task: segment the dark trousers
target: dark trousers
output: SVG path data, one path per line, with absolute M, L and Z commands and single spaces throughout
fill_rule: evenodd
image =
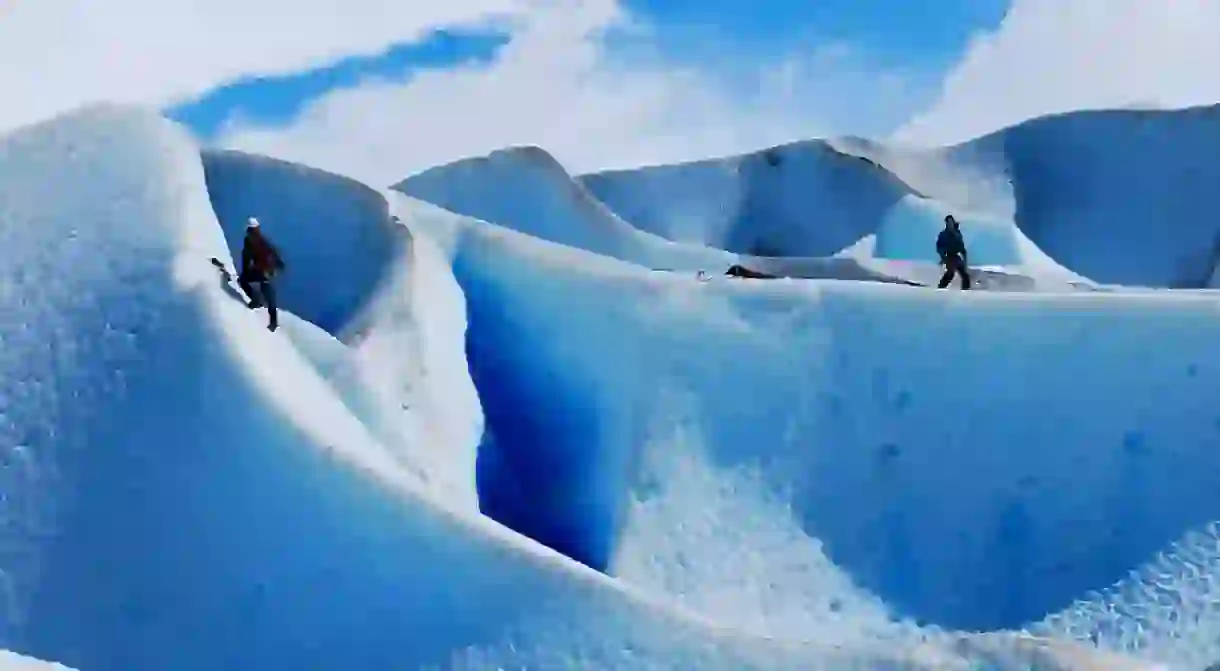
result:
M 948 286 L 956 273 L 960 277 L 961 289 L 966 290 L 971 289 L 971 281 L 965 265 L 960 257 L 950 257 L 945 260 L 946 270 L 939 282 L 938 287 L 942 289 Z
M 269 312 L 270 325 L 277 325 L 277 317 L 276 296 L 274 286 L 268 278 L 254 271 L 242 272 L 238 279 L 238 284 L 242 290 L 250 299 L 250 308 L 266 306 Z M 258 285 L 257 290 L 254 285 Z

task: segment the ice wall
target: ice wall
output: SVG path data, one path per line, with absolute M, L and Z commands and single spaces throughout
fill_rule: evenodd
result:
M 915 196 L 906 196 L 888 212 L 877 232 L 872 254 L 875 258 L 938 263 L 939 259 L 935 246 L 936 238 L 945 225 L 944 216 L 954 210 L 944 204 Z M 981 266 L 1021 266 L 1026 262 L 1020 232 L 1011 222 L 971 213 L 956 213 L 971 264 Z
M 202 152 L 209 199 L 222 225 L 233 259 L 239 260 L 247 217 L 258 216 L 263 231 L 280 250 L 288 268 L 275 280 L 281 307 L 320 326 L 347 346 L 318 348 L 302 342 L 307 352 L 334 352 L 322 362 L 340 388 L 349 389 L 352 402 L 404 465 L 409 465 L 454 506 L 477 511 L 473 476 L 476 445 L 482 430 L 481 410 L 466 368 L 462 340 L 465 327 L 464 299 L 444 261 L 437 257 L 427 240 L 413 240 L 406 228 L 392 220 L 381 192 L 345 177 L 304 166 L 240 152 L 206 150 Z
M 359 314 L 363 303 L 389 275 L 389 266 L 401 257 L 408 241 L 404 230 L 390 221 L 385 200 L 378 191 L 348 178 L 297 164 L 233 151 L 206 150 L 202 153 L 209 198 L 224 231 L 233 260 L 239 260 L 247 218 L 257 216 L 264 232 L 278 247 L 287 267 L 277 280 L 278 298 L 285 308 L 333 334 L 339 334 Z
M 450 507 L 389 448 L 364 382 L 347 374 L 348 359 L 374 332 L 407 323 L 397 317 L 417 306 L 441 325 L 454 315 L 413 302 L 383 305 L 384 287 L 372 296 L 352 345 L 287 312 L 280 332 L 268 333 L 206 261 L 213 255 L 229 263 L 226 238 L 210 207 L 199 153 L 181 130 L 148 113 L 105 107 L 87 109 L 0 139 L 0 216 L 13 224 L 0 228 L 0 334 L 6 344 L 0 356 L 3 497 L 0 513 L 0 642 L 17 652 L 94 670 L 320 668 L 451 668 L 968 669 L 985 662 L 1000 668 L 1062 669 L 1102 660 L 1089 647 L 1011 637 L 836 638 L 843 628 L 806 630 L 802 640 L 763 637 L 724 625 L 588 570 L 487 520 Z M 459 233 L 411 252 L 418 268 L 473 251 Z M 425 341 L 449 328 L 423 326 L 417 334 Z M 473 312 L 486 314 L 484 293 L 472 300 Z M 445 301 L 446 282 L 429 286 Z
M 1197 295 L 944 293 L 888 285 L 775 281 L 700 284 L 686 277 L 652 275 L 578 251 L 551 246 L 496 227 L 472 224 L 453 235 L 456 272 L 469 304 L 468 355 L 489 424 L 480 456 L 480 495 L 488 514 L 600 570 L 611 571 L 625 540 L 649 527 L 648 547 L 672 545 L 697 526 L 689 517 L 659 528 L 632 517 L 632 502 L 677 484 L 643 475 L 653 452 L 679 449 L 665 438 L 677 424 L 693 459 L 726 479 L 752 475 L 756 490 L 739 492 L 745 507 L 773 498 L 792 515 L 794 548 L 815 546 L 838 569 L 841 600 L 826 609 L 852 608 L 874 594 L 896 615 L 947 627 L 986 630 L 1034 622 L 1094 590 L 1108 587 L 1220 513 L 1216 375 L 1210 352 L 1220 329 L 1211 299 Z M 711 534 L 684 546 L 679 568 L 747 546 L 758 539 Z M 765 567 L 752 575 L 775 577 L 784 552 L 750 556 Z M 748 607 L 725 599 L 718 617 L 741 617 Z M 688 590 L 720 588 L 710 581 Z
M 831 256 L 879 229 L 891 208 L 914 191 L 885 170 L 866 160 L 842 154 L 823 141 L 807 141 L 738 157 L 581 176 L 579 181 L 615 212 L 634 225 L 669 239 L 688 241 L 755 256 Z
M 1220 106 L 1170 111 L 1119 110 L 1082 112 L 1035 119 L 952 150 L 948 156 L 967 166 L 999 166 L 1012 182 L 1017 224 L 1036 245 L 1064 266 L 1100 282 L 1157 286 L 1205 286 L 1211 274 L 1211 259 L 1220 231 L 1215 215 L 1215 186 L 1220 180 Z
M 517 147 L 433 168 L 395 184 L 393 190 L 433 204 L 455 213 L 495 223 L 547 240 L 653 268 L 678 269 L 725 269 L 737 261 L 734 255 L 698 244 L 677 243 L 635 228 L 614 214 L 579 182 L 574 180 L 552 156 L 538 147 Z
M 822 657 L 817 650 L 719 634 L 692 618 L 654 604 L 484 520 L 450 511 L 426 496 L 426 484 L 399 465 L 326 377 L 340 345 L 314 326 L 286 313 L 282 332 L 269 334 L 240 301 L 222 289 L 208 256 L 226 258 L 224 237 L 209 207 L 199 155 L 183 133 L 153 115 L 103 107 L 59 118 L 0 141 L 0 202 L 5 219 L 1 293 L 3 405 L 4 489 L 0 561 L 4 587 L 0 640 L 12 650 L 90 670 L 409 667 L 495 668 L 510 660 L 537 665 L 650 665 L 743 668 L 805 668 Z
M 630 223 L 670 239 L 695 241 L 740 252 L 776 256 L 823 256 L 833 254 L 916 213 L 897 204 L 914 196 L 933 198 L 969 222 L 970 216 L 1017 224 L 1021 257 L 1046 255 L 1071 272 L 1098 282 L 1159 287 L 1202 287 L 1211 284 L 1220 230 L 1214 216 L 1214 185 L 1220 181 L 1220 105 L 1169 111 L 1110 110 L 1072 112 L 1033 120 L 945 150 L 914 150 L 851 138 L 800 142 L 742 156 L 718 160 L 587 175 L 579 178 L 595 196 Z M 978 244 L 988 257 L 1005 258 L 1014 250 L 1008 234 L 995 227 L 977 227 Z M 925 235 L 917 225 L 902 228 L 901 255 L 910 257 L 908 235 Z

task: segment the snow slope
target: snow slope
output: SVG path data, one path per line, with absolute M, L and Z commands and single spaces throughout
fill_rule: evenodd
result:
M 697 270 L 711 268 L 726 268 L 737 261 L 733 255 L 701 245 L 677 244 L 655 235 L 636 229 L 610 211 L 569 175 L 551 155 L 536 147 L 518 147 L 430 169 L 400 182 L 392 187 L 396 191 L 427 201 L 456 213 L 504 225 L 540 238 L 651 267 Z
M 517 190 L 518 151 L 500 173 L 479 168 L 448 187 L 442 169 L 428 187 L 478 218 L 302 167 L 244 154 L 201 152 L 181 129 L 146 111 L 95 106 L 0 139 L 0 493 L 0 647 L 85 670 L 345 668 L 1199 669 L 1220 660 L 1216 599 L 1220 370 L 1212 353 L 1220 328 L 1213 295 L 1205 292 L 941 292 L 880 282 L 712 279 L 651 271 L 656 260 L 702 265 L 731 259 L 872 269 L 884 258 L 756 259 L 643 234 L 589 201 L 549 200 L 567 174 L 540 168 Z M 258 214 L 287 257 L 281 331 L 271 334 L 206 260 L 214 255 L 231 267 L 246 214 Z M 905 194 L 882 214 L 872 242 L 905 257 L 907 229 L 934 223 L 935 201 Z M 992 253 L 1025 252 L 997 223 Z M 796 209 L 774 203 L 759 211 L 796 216 Z
M 801 152 L 783 174 L 772 173 L 761 154 L 736 161 L 709 162 L 641 171 L 647 198 L 633 202 L 625 191 L 618 203 L 628 215 L 640 218 L 626 222 L 593 197 L 582 181 L 574 180 L 554 158 L 536 146 L 506 150 L 433 168 L 400 182 L 391 189 L 454 212 L 510 228 L 540 238 L 660 270 L 703 271 L 716 276 L 735 264 L 776 276 L 898 283 L 935 284 L 942 272 L 930 244 L 951 208 L 908 191 L 905 196 L 875 188 L 868 175 L 885 175 L 873 165 L 863 176 L 852 173 L 868 163 L 833 150 L 824 160 L 801 163 Z M 982 288 L 990 290 L 1069 290 L 1092 283 L 1051 263 L 1009 222 L 958 211 Z M 816 184 L 829 173 L 828 203 L 808 202 L 808 184 Z M 855 221 L 853 231 L 831 230 L 832 246 L 825 243 L 827 221 L 856 220 L 863 216 L 876 221 Z M 760 232 L 772 242 L 738 244 L 724 238 L 730 228 L 738 238 Z M 749 175 L 749 184 L 730 187 L 722 180 L 740 173 Z M 689 239 L 667 240 L 669 224 L 684 229 Z M 687 200 L 708 206 L 700 214 L 684 211 Z M 846 166 L 845 178 L 827 167 Z M 800 256 L 803 251 L 826 253 L 819 257 Z
M 850 137 L 802 142 L 737 157 L 580 176 L 588 190 L 627 221 L 664 237 L 741 251 L 760 245 L 776 256 L 825 256 L 876 237 L 869 245 L 879 257 L 908 260 L 927 259 L 936 222 L 947 212 L 958 213 L 976 264 L 1025 267 L 1023 272 L 1085 277 L 1100 283 L 1183 288 L 1209 286 L 1214 280 L 1220 229 L 1214 217 L 1213 187 L 1220 179 L 1220 106 L 1171 111 L 1122 110 L 1075 112 L 1032 120 L 944 150 L 908 150 Z
M 277 288 L 280 301 L 296 314 L 332 333 L 339 333 L 359 312 L 363 302 L 387 276 L 387 266 L 400 257 L 408 238 L 390 219 L 384 199 L 378 191 L 347 178 L 304 166 L 238 152 L 209 150 L 203 152 L 203 163 L 210 202 L 224 230 L 231 256 L 238 260 L 248 217 L 255 216 L 280 248 L 289 266 Z
M 888 172 L 869 162 L 839 153 L 824 141 L 809 141 L 724 160 L 710 160 L 684 164 L 585 176 L 579 180 L 608 207 L 636 226 L 669 239 L 702 244 L 754 256 L 830 256 L 879 229 L 889 210 L 914 191 Z
M 0 671 L 73 671 L 67 667 L 57 664 L 49 663 L 18 655 L 5 651 L 0 651 Z
M 464 297 L 444 265 L 438 268 L 428 240 L 414 240 L 405 228 L 391 220 L 385 200 L 377 190 L 345 177 L 304 166 L 238 152 L 202 151 L 208 196 L 225 235 L 232 259 L 239 259 L 247 217 L 258 216 L 263 229 L 278 245 L 288 265 L 276 286 L 281 307 L 317 325 L 348 347 L 303 345 L 339 386 L 350 390 L 351 402 L 404 463 L 416 467 L 438 489 L 470 511 L 477 510 L 473 474 L 475 455 L 473 448 L 483 428 L 477 395 L 467 373 L 461 340 L 465 325 Z
M 261 322 L 219 288 L 206 256 L 225 256 L 225 241 L 208 205 L 199 154 L 162 120 L 104 108 L 38 127 L 8 139 L 0 149 L 3 215 L 24 225 L 6 227 L 4 354 L 6 478 L 3 574 L 8 588 L 0 631 L 7 646 L 89 669 L 240 668 L 436 662 L 515 609 L 502 600 L 508 592 L 537 586 L 519 575 L 511 589 L 485 567 L 504 561 L 504 535 L 419 501 L 422 487 L 396 466 L 299 351 L 261 328 Z M 323 339 L 313 326 L 286 316 L 284 328 L 295 342 Z M 451 603 L 450 622 L 440 633 L 430 603 Z M 429 567 L 463 576 L 461 580 L 427 580 Z M 67 182 L 79 198 L 49 198 Z M 518 549 L 517 562 L 537 566 L 538 557 Z M 483 570 L 465 563 L 483 554 Z
M 1047 258 L 1008 218 L 977 207 L 973 201 L 961 199 L 961 191 L 943 188 L 934 191 L 949 198 L 932 198 L 923 188 L 929 181 L 925 161 L 909 160 L 898 173 L 887 169 L 896 154 L 869 143 L 836 139 L 801 142 L 740 156 L 682 164 L 593 174 L 580 177 L 579 181 L 619 215 L 643 229 L 671 239 L 701 241 L 710 246 L 773 257 L 843 256 L 866 260 L 917 262 L 936 264 L 934 241 L 946 214 L 954 214 L 961 224 L 974 266 L 1006 266 L 1009 272 L 1058 285 L 1086 281 Z M 946 180 L 938 173 L 934 185 L 944 187 Z
M 1215 185 L 1220 179 L 1220 105 L 1176 111 L 1120 110 L 1076 113 L 1033 120 L 950 151 L 949 159 L 978 172 L 998 165 L 1011 181 L 1017 225 L 1046 253 L 1077 272 L 1101 282 L 1158 286 L 1200 287 L 1210 279 L 1220 227 L 1215 215 Z
M 1220 331 L 1213 299 L 1202 295 L 1070 294 L 947 294 L 887 285 L 796 281 L 699 283 L 686 276 L 654 274 L 573 248 L 554 246 L 503 228 L 452 217 L 405 198 L 397 210 L 449 249 L 470 310 L 467 353 L 489 425 L 478 464 L 480 497 L 486 514 L 599 570 L 669 598 L 736 629 L 795 639 L 821 629 L 839 641 L 912 636 L 917 622 L 953 629 L 991 630 L 1032 625 L 1057 612 L 1041 630 L 1173 662 L 1200 660 L 1200 641 L 1216 622 L 1185 623 L 1157 608 L 1169 599 L 1210 603 L 1209 582 L 1161 584 L 1154 562 L 1163 550 L 1183 574 L 1214 575 L 1215 549 L 1198 543 L 1173 549 L 1186 534 L 1206 528 L 1220 511 L 1216 376 L 1212 346 Z M 1150 567 L 1117 594 L 1087 600 L 1144 564 Z M 1117 604 L 1122 614 L 1108 621 L 1096 613 Z M 1169 341 L 1156 358 L 1136 356 Z
M 795 637 L 778 638 L 695 614 L 688 604 L 588 569 L 471 511 L 432 485 L 425 456 L 397 454 L 382 398 L 361 373 L 360 359 L 387 355 L 368 342 L 398 334 L 450 374 L 458 372 L 448 359 L 468 327 L 470 348 L 485 348 L 488 293 L 504 282 L 470 285 L 470 259 L 495 251 L 489 274 L 521 262 L 486 226 L 478 238 L 459 233 L 459 218 L 432 209 L 436 243 L 414 234 L 407 255 L 389 264 L 413 267 L 377 281 L 366 297 L 340 286 L 331 294 L 296 294 L 275 334 L 217 276 L 210 255 L 232 264 L 223 227 L 211 207 L 221 187 L 205 177 L 205 161 L 180 129 L 149 113 L 97 106 L 0 138 L 0 257 L 0 375 L 6 391 L 0 398 L 3 497 L 0 501 L 0 644 L 11 650 L 83 669 L 455 668 L 968 669 L 986 660 L 995 668 L 1140 668 L 1078 645 L 1004 635 L 974 637 L 826 622 Z M 359 297 L 353 328 L 338 338 L 291 311 L 322 315 L 342 295 Z M 608 493 L 610 460 L 595 459 L 596 491 Z M 458 285 L 468 292 L 469 325 L 452 303 Z M 586 370 L 591 358 L 568 343 L 565 355 Z M 547 243 L 520 238 L 537 250 L 536 261 L 552 254 Z M 484 482 L 480 462 L 479 504 L 496 486 Z M 538 293 L 562 304 L 563 287 Z M 502 431 L 498 402 L 489 435 Z M 522 422 L 536 422 L 535 410 L 521 407 Z M 507 305 L 528 306 L 518 295 L 504 296 Z M 336 259 L 353 250 L 335 245 Z M 451 257 L 458 275 L 445 275 Z

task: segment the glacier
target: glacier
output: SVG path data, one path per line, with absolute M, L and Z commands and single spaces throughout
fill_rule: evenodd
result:
M 570 248 L 539 254 L 537 240 L 474 222 L 453 230 L 452 221 L 406 200 L 409 215 L 457 250 L 453 266 L 470 300 L 469 358 L 489 422 L 479 475 L 490 515 L 605 572 L 646 585 L 745 630 L 803 632 L 843 619 L 845 626 L 887 630 L 895 614 L 949 628 L 992 629 L 1032 622 L 1047 612 L 1073 609 L 1075 628 L 1089 607 L 1075 598 L 1110 585 L 1214 518 L 1217 496 L 1214 475 L 1202 470 L 1217 442 L 1217 414 L 1204 367 L 1215 332 L 1213 298 L 1189 293 L 1172 298 L 1119 294 L 953 294 L 958 300 L 886 285 L 825 283 L 700 284 L 678 276 L 657 276 Z M 1128 631 L 1100 622 L 1084 637 L 1104 637 L 1116 649 L 1170 644 L 1181 631 L 1154 632 L 1139 610 L 1162 602 L 1149 594 L 1150 603 L 1130 603 Z M 1174 353 L 1122 375 L 1123 389 L 1110 369 L 1167 336 L 1173 333 Z M 958 379 L 940 386 L 919 381 L 950 377 L 951 358 L 962 359 Z M 1173 387 L 1173 403 L 1148 405 L 1141 388 L 1162 401 Z M 1157 587 L 1156 578 L 1145 577 L 1127 591 Z M 1052 389 L 1070 389 L 1075 402 L 1067 406 Z M 1176 560 L 1202 561 L 1187 547 Z M 639 362 L 607 369 L 600 360 Z M 539 357 L 537 342 L 555 343 Z M 538 291 L 549 283 L 565 291 Z
M 679 271 L 726 269 L 738 264 L 768 274 L 809 279 L 832 278 L 907 284 L 935 284 L 941 272 L 934 254 L 920 241 L 940 230 L 948 205 L 915 192 L 879 167 L 834 151 L 831 158 L 848 163 L 825 175 L 826 159 L 800 162 L 779 176 L 739 166 L 761 163 L 748 157 L 648 169 L 626 174 L 573 176 L 540 147 L 522 146 L 431 168 L 393 185 L 390 189 L 468 217 L 492 222 L 552 242 L 568 245 L 658 270 Z M 1032 287 L 1093 288 L 1096 284 L 1054 263 L 1011 224 L 986 213 L 957 214 L 977 261 L 977 280 L 991 290 L 1024 290 Z M 824 195 L 829 202 L 811 201 L 807 186 L 827 183 Z M 756 221 L 778 222 L 763 231 Z M 783 240 L 769 240 L 777 231 L 785 231 Z M 668 194 L 663 203 L 654 203 L 657 194 Z M 860 165 L 872 165 L 872 169 L 860 174 Z M 753 237 L 744 243 L 731 237 Z
M 847 138 L 807 141 L 736 157 L 575 176 L 539 147 L 519 147 L 440 166 L 383 187 L 274 158 L 198 146 L 184 129 L 152 110 L 96 104 L 0 137 L 0 380 L 0 649 L 0 668 L 142 669 L 387 668 L 468 669 L 1203 669 L 1220 661 L 1215 581 L 1220 575 L 1220 369 L 1211 347 L 1220 335 L 1207 190 L 1210 108 L 1158 113 L 1084 112 L 1032 121 L 958 147 L 917 151 Z M 281 329 L 273 334 L 208 260 L 234 266 L 246 217 L 257 216 L 284 254 Z M 929 290 L 940 272 L 927 250 L 944 213 L 960 215 L 981 291 Z M 1162 211 L 1178 217 L 1177 238 L 1144 220 Z M 768 280 L 724 276 L 734 264 L 769 274 Z
M 1071 283 L 1083 281 L 1144 287 L 1200 288 L 1213 286 L 1220 241 L 1220 226 L 1212 215 L 1212 191 L 1220 176 L 1220 164 L 1211 159 L 1220 149 L 1220 106 L 1205 106 L 1171 111 L 1107 110 L 1066 113 L 1038 118 L 953 147 L 923 150 L 887 146 L 853 137 L 798 142 L 736 157 L 581 176 L 579 181 L 612 210 L 643 229 L 673 240 L 701 242 L 746 253 L 760 247 L 777 256 L 822 256 L 873 235 L 884 259 L 926 260 L 927 244 L 918 244 L 921 224 L 891 225 L 896 220 L 918 221 L 925 210 L 956 213 L 981 265 L 1006 265 Z
M 58 664 L 42 662 L 42 661 L 19 655 L 6 651 L 0 651 L 0 670 L 7 671 L 71 671 L 68 667 Z

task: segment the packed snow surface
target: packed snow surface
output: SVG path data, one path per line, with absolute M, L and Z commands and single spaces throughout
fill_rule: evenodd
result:
M 0 650 L 0 671 L 74 671 L 60 664 L 49 663 Z
M 333 174 L 257 156 L 199 149 L 179 127 L 150 112 L 105 106 L 83 109 L 0 138 L 0 648 L 0 667 L 105 670 L 437 668 L 468 669 L 1200 669 L 1220 660 L 1217 577 L 1220 560 L 1220 363 L 1213 354 L 1220 330 L 1214 294 L 1108 286 L 1132 276 L 1155 279 L 1171 265 L 1133 256 L 1129 268 L 1072 265 L 1087 257 L 1050 229 L 1088 230 L 1088 207 L 1036 227 L 1018 189 L 1016 215 L 962 200 L 942 173 L 913 175 L 913 157 L 816 141 L 733 159 L 574 178 L 539 148 L 520 148 L 429 170 L 383 191 Z M 285 256 L 278 332 L 208 261 L 214 257 L 233 270 L 247 216 L 257 216 Z M 940 272 L 926 251 L 946 212 L 960 213 L 981 291 L 929 290 Z M 1074 134 L 1122 132 L 1081 114 Z M 1189 136 L 1192 116 L 1156 121 Z M 773 279 L 724 277 L 735 264 Z

